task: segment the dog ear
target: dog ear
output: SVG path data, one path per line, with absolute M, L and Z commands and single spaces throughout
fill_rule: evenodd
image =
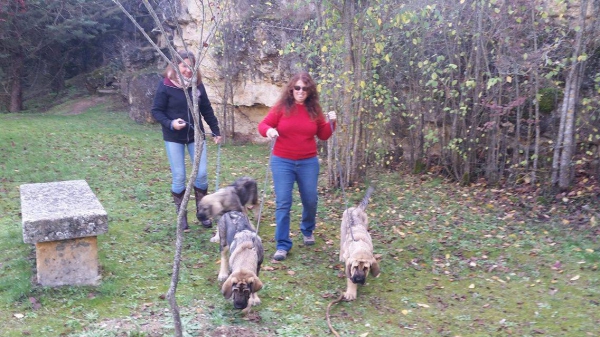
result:
M 225 299 L 229 299 L 232 295 L 232 279 L 230 276 L 224 283 L 221 290 L 223 295 Z
M 263 285 L 263 284 L 258 277 L 254 277 L 256 278 L 252 278 L 252 283 L 251 281 L 252 287 L 252 291 L 253 293 L 257 292 L 262 289 Z
M 379 265 L 376 259 L 373 259 L 372 263 L 371 261 L 370 270 L 371 274 L 375 277 L 378 277 L 380 273 L 380 270 Z
M 352 276 L 352 271 L 353 259 L 349 259 L 351 258 L 347 259 L 345 269 L 346 276 L 347 278 L 351 278 Z

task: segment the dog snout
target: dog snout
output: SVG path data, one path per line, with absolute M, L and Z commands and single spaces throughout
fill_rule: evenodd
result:
M 197 218 L 201 221 L 203 221 L 208 220 L 208 216 L 207 215 L 204 211 L 201 211 L 197 213 Z
M 364 285 L 366 281 L 366 277 L 363 275 L 356 275 L 351 278 L 353 279 L 351 279 L 354 284 L 359 284 Z
M 234 308 L 239 309 L 245 309 L 248 305 L 248 303 L 249 297 L 247 297 L 241 294 L 240 294 L 237 296 L 234 295 L 233 304 L 234 304 Z

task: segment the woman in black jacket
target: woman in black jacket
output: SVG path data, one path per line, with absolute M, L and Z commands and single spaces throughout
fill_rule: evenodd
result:
M 183 76 L 183 84 L 180 80 L 175 70 L 170 66 L 166 68 L 163 79 L 159 84 L 154 99 L 152 110 L 152 114 L 156 121 L 162 125 L 162 131 L 172 175 L 171 191 L 177 212 L 180 208 L 186 186 L 185 152 L 187 148 L 192 164 L 194 161 L 194 136 L 193 121 L 184 90 L 188 92 L 190 99 L 192 99 L 192 85 L 197 85 L 198 101 L 200 115 L 209 126 L 215 143 L 220 143 L 221 139 L 218 122 L 201 79 L 201 75 L 199 69 L 197 75 L 197 82 L 193 84 L 192 79 L 195 58 L 192 53 L 180 50 L 179 55 L 183 61 L 178 64 L 179 70 Z M 194 187 L 196 206 L 206 193 L 208 188 L 206 143 L 204 143 L 198 173 L 194 182 Z M 200 221 L 205 228 L 210 228 L 212 224 L 211 220 Z M 183 229 L 188 229 L 187 216 L 186 212 L 182 225 Z M 204 126 L 199 122 L 201 134 L 205 137 Z

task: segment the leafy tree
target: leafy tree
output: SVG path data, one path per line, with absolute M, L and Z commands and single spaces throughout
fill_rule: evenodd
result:
M 119 18 L 114 16 L 120 13 L 110 6 L 110 0 L 58 0 L 54 1 L 32 0 L 8 0 L 0 3 L 0 67 L 7 76 L 1 82 L 4 93 L 10 96 L 9 112 L 15 112 L 23 109 L 24 86 L 31 88 L 37 85 L 46 85 L 41 77 L 48 80 L 52 89 L 57 92 L 63 89 L 65 78 L 89 70 L 96 65 L 91 60 L 102 60 L 102 49 L 98 41 Z

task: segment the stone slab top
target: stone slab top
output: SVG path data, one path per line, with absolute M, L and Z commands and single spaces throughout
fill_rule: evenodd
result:
M 106 212 L 85 180 L 72 180 L 59 182 L 24 184 L 20 186 L 20 190 L 23 236 L 23 242 L 28 243 L 35 243 L 79 238 L 99 235 L 108 231 L 108 221 Z

